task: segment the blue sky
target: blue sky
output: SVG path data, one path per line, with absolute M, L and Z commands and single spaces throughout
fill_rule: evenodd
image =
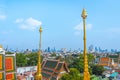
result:
M 87 28 L 87 46 L 91 45 L 92 44 L 99 47 L 106 49 L 112 49 L 110 48 L 116 49 L 120 49 L 120 42 L 119 44 L 120 38 L 120 19 L 120 1 L 118 0 L 89 0 L 18 0 L 0 0 L 0 44 L 1 44 L 5 47 L 7 47 L 15 49 L 19 48 L 20 49 L 24 49 L 28 48 L 30 49 L 34 48 L 38 48 L 39 38 L 39 34 L 38 30 L 41 24 L 42 24 L 43 29 L 42 40 L 42 48 L 44 49 L 48 47 L 48 46 L 52 47 L 56 47 L 57 49 L 64 48 L 70 48 L 75 49 L 79 48 L 83 49 L 83 35 L 82 22 L 81 13 L 83 8 L 87 9 L 88 16 L 86 20 Z

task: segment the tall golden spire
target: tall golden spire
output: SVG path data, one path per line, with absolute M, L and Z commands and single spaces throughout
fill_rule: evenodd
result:
M 1 44 L 0 47 L 1 48 L 3 48 Z
M 41 57 L 40 59 L 41 55 L 41 51 L 42 53 L 41 48 L 42 39 L 41 41 L 42 35 L 42 28 L 41 26 L 39 30 L 40 34 L 40 40 L 39 45 L 38 56 L 38 60 L 37 69 L 36 80 L 42 80 L 41 67 Z
M 85 20 L 87 16 L 87 13 L 85 9 L 83 9 L 81 16 L 83 18 L 83 22 L 84 34 L 84 39 L 83 37 L 84 43 L 84 80 L 90 80 L 90 75 L 88 69 L 88 60 L 87 56 L 86 43 L 86 24 Z

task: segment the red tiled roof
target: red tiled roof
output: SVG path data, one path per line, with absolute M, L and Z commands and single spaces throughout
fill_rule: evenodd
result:
M 69 72 L 69 71 L 65 62 L 61 62 L 58 60 L 45 60 L 42 65 L 42 72 L 43 78 L 48 78 L 48 79 L 57 77 L 59 75 L 62 68 L 65 68 L 65 71 L 68 72 Z

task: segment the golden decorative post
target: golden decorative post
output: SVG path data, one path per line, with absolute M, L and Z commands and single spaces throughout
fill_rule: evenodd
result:
M 84 80 L 90 80 L 90 75 L 88 69 L 88 60 L 87 56 L 86 43 L 86 25 L 85 20 L 87 16 L 87 13 L 85 9 L 83 9 L 81 16 L 83 18 L 83 22 L 84 34 L 84 39 L 83 37 L 84 43 Z
M 3 48 L 1 44 L 0 47 L 1 48 Z
M 42 40 L 41 42 L 42 32 L 42 28 L 41 26 L 39 30 L 40 34 L 40 40 L 39 45 L 38 56 L 38 60 L 37 69 L 37 73 L 35 79 L 38 80 L 42 80 L 41 67 L 41 57 L 40 59 L 41 55 L 41 51 L 42 53 L 41 48 L 41 44 Z

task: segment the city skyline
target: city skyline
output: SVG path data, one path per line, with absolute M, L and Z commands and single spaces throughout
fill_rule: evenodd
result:
M 89 46 L 92 44 L 95 46 L 100 46 L 101 48 L 108 49 L 120 49 L 119 47 L 120 43 L 119 44 L 120 37 L 119 39 L 120 33 L 120 26 L 119 21 L 120 15 L 119 17 L 120 12 L 119 7 L 120 7 L 119 3 L 120 1 L 119 0 L 113 1 L 112 0 L 92 1 L 84 0 L 86 1 L 78 0 L 74 1 L 60 0 L 61 1 L 51 0 L 52 1 L 47 0 L 41 1 L 43 0 L 36 0 L 26 1 L 22 0 L 20 1 L 10 0 L 12 1 L 6 0 L 1 0 L 0 3 L 0 36 L 0 44 L 1 44 L 5 47 L 9 46 L 11 48 L 18 49 L 16 48 L 25 49 L 34 49 L 38 48 L 39 42 L 39 28 L 42 23 L 43 31 L 42 38 L 43 49 L 47 48 L 48 46 L 58 48 L 56 49 L 65 48 L 71 49 L 69 48 L 75 49 L 79 48 L 83 49 L 83 26 L 82 22 L 81 13 L 82 9 L 85 8 L 88 14 L 88 16 L 86 20 L 87 28 L 87 46 Z

